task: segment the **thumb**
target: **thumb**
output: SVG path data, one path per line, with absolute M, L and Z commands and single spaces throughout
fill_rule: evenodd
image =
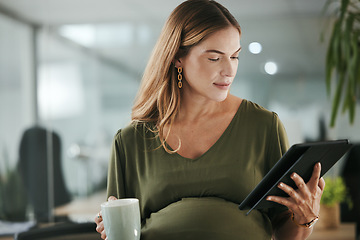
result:
M 108 202 L 109 201 L 117 200 L 117 198 L 113 196 L 111 196 L 108 198 Z

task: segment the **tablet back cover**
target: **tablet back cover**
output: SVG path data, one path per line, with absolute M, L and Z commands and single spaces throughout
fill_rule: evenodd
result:
M 321 162 L 321 177 L 351 148 L 351 144 L 349 144 L 348 140 L 337 140 L 335 141 L 331 141 L 297 144 L 293 145 L 273 167 L 265 176 L 261 181 L 239 206 L 240 210 L 249 209 L 248 214 L 254 209 L 260 209 L 280 206 L 277 203 L 265 200 L 266 196 L 273 195 L 288 197 L 286 196 L 288 195 L 277 187 L 278 183 L 282 182 L 296 189 L 296 186 L 290 176 L 294 171 L 298 174 L 307 182 L 310 178 L 312 174 L 314 165 L 318 162 Z

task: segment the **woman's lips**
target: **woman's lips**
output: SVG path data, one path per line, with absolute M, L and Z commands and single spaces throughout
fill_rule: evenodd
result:
M 232 83 L 214 83 L 214 85 L 218 88 L 225 90 L 229 89 L 229 88 L 231 84 Z

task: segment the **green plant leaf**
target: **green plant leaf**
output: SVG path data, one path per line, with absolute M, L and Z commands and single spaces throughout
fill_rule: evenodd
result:
M 340 6 L 333 15 L 335 19 L 333 23 L 333 27 L 327 51 L 325 66 L 325 79 L 328 96 L 332 96 L 332 104 L 330 124 L 331 128 L 335 126 L 337 116 L 339 111 L 340 103 L 342 103 L 342 113 L 348 112 L 350 123 L 354 123 L 355 119 L 356 104 L 360 97 L 360 37 L 360 0 L 340 0 Z M 328 0 L 325 5 L 325 8 L 329 8 L 329 6 L 333 1 Z M 331 88 L 335 88 L 334 93 Z
M 337 71 L 342 69 L 343 62 L 342 59 L 343 52 L 342 51 L 342 43 L 341 45 L 342 39 L 341 27 L 341 23 L 339 20 L 336 35 L 334 40 L 333 51 L 334 51 L 333 58 L 333 63 L 336 65 L 334 66 Z
M 341 96 L 343 89 L 345 79 L 345 75 L 344 72 L 339 72 L 339 80 L 337 86 L 336 92 L 333 100 L 333 104 L 331 116 L 330 124 L 332 127 L 335 126 L 337 113 L 339 108 L 341 97 Z
M 359 68 L 360 64 L 360 48 L 357 48 L 357 53 L 356 66 L 357 66 L 355 70 L 356 74 L 355 75 L 355 88 L 357 99 L 360 99 L 360 66 Z
M 333 27 L 330 27 L 334 25 L 333 21 L 330 21 L 333 19 L 327 19 L 325 26 L 321 32 L 320 35 L 320 42 L 324 42 L 325 40 L 325 32 L 329 31 L 329 28 L 333 29 Z M 327 15 L 327 12 L 329 12 L 329 8 L 330 4 L 335 3 L 333 2 L 338 2 L 338 0 L 327 0 L 322 10 L 322 15 Z M 334 15 L 334 13 L 331 13 L 331 15 Z
M 331 90 L 331 86 L 332 74 L 334 66 L 335 65 L 333 61 L 333 48 L 332 44 L 331 44 L 328 49 L 326 57 L 326 69 L 325 67 L 326 75 L 326 87 L 328 96 L 330 96 Z M 332 42 L 334 42 L 333 40 Z
M 338 58 L 338 49 L 337 51 L 340 41 L 339 42 L 340 35 L 339 37 L 340 27 L 340 22 L 338 19 L 334 24 L 333 30 L 330 39 L 329 45 L 327 50 L 326 63 L 326 82 L 327 92 L 329 96 L 331 92 L 331 86 L 333 67 L 337 66 Z
M 344 102 L 343 109 L 343 113 L 347 110 L 349 114 L 350 123 L 353 123 L 355 115 L 355 98 L 353 94 L 353 85 L 351 81 L 348 81 L 347 89 L 346 91 L 346 95 L 344 99 L 345 100 Z
M 347 199 L 348 193 L 344 180 L 340 177 L 335 177 L 337 178 L 325 178 L 325 188 L 323 192 L 323 194 L 321 198 L 321 204 L 332 206 L 338 203 L 344 202 Z
M 342 114 L 343 114 L 347 111 L 345 110 L 349 110 L 350 104 L 349 98 L 348 96 L 348 92 L 350 87 L 348 83 L 348 85 L 346 89 L 346 97 L 345 95 L 342 109 Z
M 353 108 L 355 107 L 353 103 L 353 95 L 352 91 L 353 87 L 353 81 L 354 77 L 353 70 L 353 55 L 354 57 L 352 46 L 352 33 L 351 31 L 353 26 L 354 20 L 354 18 L 350 13 L 346 19 L 346 21 L 345 28 L 343 32 L 342 47 L 344 55 L 344 62 L 343 69 L 340 70 L 343 71 L 345 76 L 345 80 L 344 84 L 348 85 L 347 86 L 347 90 L 343 93 L 345 93 L 342 111 L 343 115 L 346 111 L 349 111 L 350 120 L 352 118 Z
M 353 34 L 352 41 L 352 46 L 354 53 L 354 67 L 355 65 L 354 72 L 354 90 L 355 100 L 359 98 L 360 98 L 360 53 L 359 42 L 360 44 L 359 35 L 359 31 L 355 31 Z
M 340 21 L 344 21 L 343 20 L 345 17 L 347 11 L 346 11 L 348 7 L 349 3 L 349 0 L 341 0 L 341 6 L 340 17 Z
M 353 11 L 360 11 L 360 2 L 359 0 L 355 1 L 357 0 L 352 0 L 349 2 L 349 6 L 351 6 Z
M 349 113 L 350 123 L 353 124 L 355 120 L 356 103 L 357 95 L 357 86 L 358 70 L 360 67 L 360 65 L 356 65 L 358 64 L 359 55 L 358 44 L 358 36 L 357 32 L 353 33 L 352 32 L 351 41 L 350 39 L 351 52 L 352 54 L 351 59 L 349 62 L 350 68 L 349 66 L 348 72 L 349 70 L 349 83 L 350 87 L 348 95 L 349 99 Z

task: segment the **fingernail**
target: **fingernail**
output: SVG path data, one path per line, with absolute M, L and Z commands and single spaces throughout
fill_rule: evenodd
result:
M 296 177 L 296 173 L 292 173 L 291 175 L 291 179 L 292 178 Z
M 108 201 L 112 201 L 117 199 L 113 196 L 110 196 L 108 199 Z
M 279 183 L 278 186 L 279 187 L 283 187 L 283 183 Z
M 267 197 L 266 200 L 272 200 L 272 198 L 271 197 Z

